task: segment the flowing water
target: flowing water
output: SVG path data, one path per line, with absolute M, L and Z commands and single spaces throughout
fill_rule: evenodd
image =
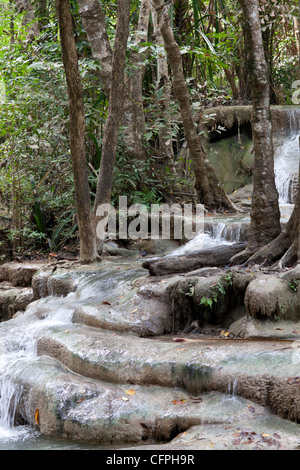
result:
M 22 425 L 16 427 L 14 421 L 16 408 L 22 392 L 22 387 L 17 385 L 10 380 L 10 371 L 27 361 L 37 356 L 37 340 L 44 330 L 52 326 L 71 324 L 74 310 L 74 304 L 83 303 L 88 299 L 94 298 L 106 300 L 116 292 L 122 290 L 122 286 L 140 273 L 137 269 L 115 271 L 102 272 L 95 292 L 94 278 L 88 277 L 81 281 L 77 292 L 70 294 L 65 298 L 48 297 L 32 304 L 25 314 L 7 322 L 0 324 L 0 450 L 14 450 L 31 449 L 35 450 L 56 449 L 92 449 L 101 447 L 51 440 L 43 437 L 32 428 Z M 289 218 L 293 207 L 293 191 L 299 167 L 299 112 L 290 112 L 289 127 L 289 135 L 282 142 L 277 142 L 275 156 L 275 168 L 276 182 L 279 193 L 282 218 Z M 246 240 L 249 217 L 218 217 L 208 221 L 205 230 L 184 246 L 172 252 L 173 256 L 192 252 L 204 248 L 212 248 L 221 244 L 230 244 Z M 236 384 L 234 381 L 227 394 L 230 398 L 235 399 Z
M 274 161 L 275 181 L 279 196 L 279 202 L 282 222 L 287 222 L 293 210 L 299 182 L 299 161 L 300 113 L 299 109 L 292 108 L 288 114 L 288 123 L 287 132 L 283 135 L 274 136 Z M 222 244 L 232 244 L 246 241 L 250 222 L 249 216 L 245 217 L 215 217 L 205 221 L 204 230 L 196 235 L 194 239 L 178 249 L 173 251 L 170 255 L 180 255 L 192 253 L 199 250 L 213 248 Z
M 105 269 L 99 273 L 86 276 L 78 280 L 78 288 L 76 293 L 71 293 L 66 297 L 59 298 L 51 296 L 32 303 L 24 314 L 6 322 L 0 323 L 0 450 L 29 449 L 35 450 L 82 449 L 107 449 L 107 447 L 52 440 L 42 436 L 31 427 L 24 425 L 15 426 L 15 411 L 22 392 L 22 387 L 12 381 L 10 371 L 15 377 L 18 370 L 23 373 L 24 365 L 32 359 L 37 357 L 37 339 L 50 328 L 58 326 L 68 327 L 71 323 L 75 307 L 94 300 L 109 299 L 120 293 L 130 281 L 145 273 L 138 266 L 131 269 L 127 267 L 111 270 Z

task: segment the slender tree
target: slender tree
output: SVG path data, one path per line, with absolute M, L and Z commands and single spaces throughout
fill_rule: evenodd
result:
M 169 9 L 170 5 L 163 0 L 151 0 L 156 11 L 168 59 L 172 73 L 172 82 L 175 96 L 179 103 L 186 141 L 188 146 L 190 157 L 195 175 L 195 187 L 199 202 L 203 203 L 209 210 L 236 210 L 228 198 L 217 177 L 213 167 L 208 161 L 206 154 L 201 143 L 200 137 L 197 132 L 193 118 L 189 92 L 184 76 L 181 52 L 175 39 L 171 25 Z
M 259 13 L 257 0 L 239 0 L 243 9 L 246 34 L 246 38 L 249 48 L 249 69 L 251 73 L 251 82 L 253 98 L 253 135 L 255 158 L 254 189 L 249 242 L 247 251 L 232 258 L 232 263 L 245 261 L 249 264 L 270 263 L 278 262 L 280 267 L 288 266 L 300 261 L 300 250 L 299 246 L 300 232 L 300 188 L 293 212 L 287 225 L 281 231 L 279 219 L 278 195 L 275 187 L 274 176 L 271 116 L 269 105 L 269 89 L 261 35 Z M 300 179 L 300 164 L 299 166 L 299 181 Z
M 131 77 L 126 75 L 126 85 L 123 100 L 123 110 L 121 123 L 123 128 L 123 137 L 126 147 L 126 152 L 130 157 L 142 160 L 146 158 L 144 143 L 145 125 L 145 121 L 142 98 L 142 85 L 143 67 L 140 63 L 140 54 L 134 53 L 132 58 L 132 64 L 136 70 Z M 91 46 L 93 57 L 101 63 L 100 76 L 103 90 L 109 100 L 112 81 L 111 76 L 113 64 L 113 50 L 110 44 L 106 28 L 106 18 L 99 0 L 79 0 L 79 11 Z M 141 4 L 138 24 L 136 36 L 136 45 L 143 41 L 147 40 L 149 21 L 149 0 L 142 0 Z
M 130 0 L 118 0 L 117 9 L 117 21 L 112 64 L 111 83 L 109 99 L 109 105 L 102 146 L 101 162 L 94 207 L 94 215 L 97 223 L 99 220 L 96 213 L 99 206 L 110 203 L 115 165 L 118 134 L 122 115 L 125 85 L 124 82 L 126 53 L 129 33 L 130 15 Z M 98 252 L 101 253 L 103 244 L 103 240 L 100 239 L 98 245 Z
M 81 263 L 85 264 L 93 262 L 97 260 L 96 237 L 91 210 L 91 200 L 87 168 L 85 140 L 85 115 L 81 77 L 79 71 L 77 51 L 74 36 L 73 24 L 69 0 L 56 0 L 56 7 L 59 24 L 62 55 L 66 76 L 69 101 L 69 127 L 70 149 L 73 167 L 76 205 L 80 242 L 80 257 Z
M 278 194 L 275 181 L 274 162 L 274 152 L 272 134 L 272 120 L 270 106 L 270 93 L 268 68 L 265 57 L 262 35 L 258 0 L 239 0 L 243 11 L 243 17 L 249 76 L 252 99 L 252 124 L 253 144 L 255 160 L 254 164 L 253 191 L 251 215 L 250 231 L 247 249 L 235 258 L 235 262 L 244 261 L 261 247 L 266 245 L 278 236 L 281 230 Z

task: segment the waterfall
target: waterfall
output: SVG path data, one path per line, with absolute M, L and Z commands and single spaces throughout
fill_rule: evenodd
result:
M 281 141 L 275 136 L 273 141 L 278 144 L 275 145 L 274 160 L 275 178 L 279 196 L 279 204 L 294 204 L 299 183 L 298 179 L 299 171 L 299 153 L 300 117 L 300 113 L 299 109 L 292 109 L 288 111 L 288 119 L 289 127 L 287 133 Z

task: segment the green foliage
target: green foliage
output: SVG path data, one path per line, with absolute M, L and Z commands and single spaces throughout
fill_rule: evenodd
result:
M 294 292 L 297 292 L 298 290 L 299 281 L 296 279 L 292 279 L 291 281 L 290 279 L 288 286 L 289 284 L 289 288 Z

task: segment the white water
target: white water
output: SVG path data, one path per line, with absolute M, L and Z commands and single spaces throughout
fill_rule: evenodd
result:
M 12 381 L 11 376 L 21 379 L 25 375 L 26 365 L 37 358 L 37 341 L 47 331 L 58 326 L 68 329 L 72 321 L 73 314 L 76 307 L 89 301 L 99 301 L 103 299 L 107 300 L 120 295 L 125 285 L 145 272 L 140 267 L 131 267 L 119 265 L 119 269 L 106 267 L 96 274 L 86 275 L 78 282 L 78 290 L 65 297 L 58 297 L 50 296 L 32 303 L 24 313 L 13 319 L 6 322 L 0 323 L 0 450 L 20 445 L 24 448 L 71 448 L 95 448 L 95 446 L 83 445 L 67 442 L 57 442 L 45 438 L 28 426 L 15 426 L 16 408 L 22 394 L 22 386 Z
M 295 187 L 299 169 L 299 134 L 292 134 L 287 139 L 287 140 L 278 147 L 275 152 L 274 164 L 276 185 L 279 193 L 279 204 L 289 204 L 295 202 L 295 196 L 296 192 Z

